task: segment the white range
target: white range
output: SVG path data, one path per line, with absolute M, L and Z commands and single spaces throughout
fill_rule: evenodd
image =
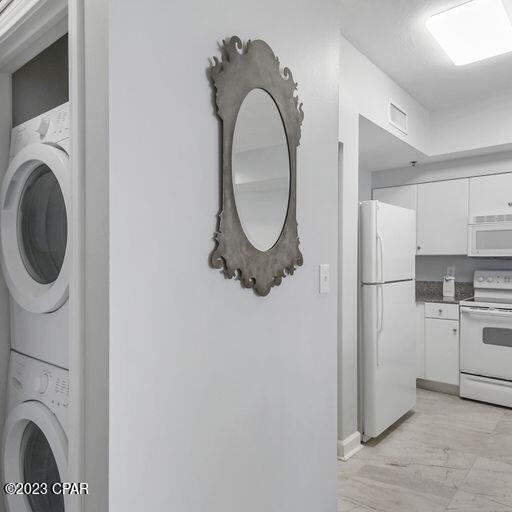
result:
M 461 321 L 460 334 L 460 395 L 463 397 L 505 406 L 512 407 L 512 271 L 496 271 L 476 271 L 474 275 L 474 298 L 460 302 L 460 317 Z

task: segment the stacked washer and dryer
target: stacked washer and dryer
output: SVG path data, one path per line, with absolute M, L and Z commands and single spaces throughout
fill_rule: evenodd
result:
M 69 134 L 69 105 L 67 103 L 12 129 L 10 163 L 0 188 L 0 236 L 2 271 L 10 293 L 11 331 L 11 352 L 8 377 L 7 418 L 4 426 L 2 464 L 4 482 L 53 483 L 67 481 L 68 442 L 67 437 L 67 412 L 69 391 L 68 368 L 68 298 L 69 276 L 68 225 L 70 203 Z M 6 495 L 7 512 L 65 512 L 67 497 L 49 492 L 45 494 L 19 495 Z

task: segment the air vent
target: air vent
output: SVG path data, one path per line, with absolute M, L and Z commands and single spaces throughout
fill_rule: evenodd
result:
M 397 106 L 392 102 L 390 102 L 389 113 L 389 120 L 390 124 L 404 133 L 407 134 L 407 115 L 405 111 Z
M 512 222 L 512 214 L 504 214 L 502 215 L 487 215 L 477 216 L 473 217 L 473 224 L 489 223 L 506 222 Z

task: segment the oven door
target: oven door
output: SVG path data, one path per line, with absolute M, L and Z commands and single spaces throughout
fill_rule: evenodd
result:
M 512 310 L 479 308 L 475 307 L 461 307 L 460 358 L 460 372 L 503 379 L 512 380 Z
M 503 257 L 512 256 L 512 222 L 496 222 L 498 223 L 478 224 L 468 224 L 468 256 L 479 257 Z

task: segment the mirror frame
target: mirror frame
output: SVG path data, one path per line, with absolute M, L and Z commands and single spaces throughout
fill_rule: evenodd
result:
M 303 258 L 299 248 L 298 227 L 296 217 L 296 176 L 297 148 L 300 144 L 301 128 L 304 114 L 296 94 L 297 86 L 288 67 L 281 71 L 279 61 L 268 44 L 261 40 L 249 41 L 244 45 L 239 37 L 234 36 L 223 42 L 221 61 L 215 57 L 211 71 L 211 77 L 216 90 L 217 113 L 222 123 L 222 203 L 218 219 L 218 226 L 214 236 L 216 246 L 211 256 L 211 265 L 217 269 L 221 269 L 227 278 L 238 278 L 244 288 L 252 288 L 257 295 L 267 296 L 273 286 L 280 285 L 283 278 L 294 273 L 296 266 L 303 265 Z M 240 108 L 248 93 L 257 88 L 265 90 L 274 101 L 281 116 L 288 145 L 290 179 L 288 209 L 281 233 L 276 243 L 266 251 L 260 251 L 251 244 L 244 231 L 236 208 L 232 172 L 232 148 L 236 122 Z

